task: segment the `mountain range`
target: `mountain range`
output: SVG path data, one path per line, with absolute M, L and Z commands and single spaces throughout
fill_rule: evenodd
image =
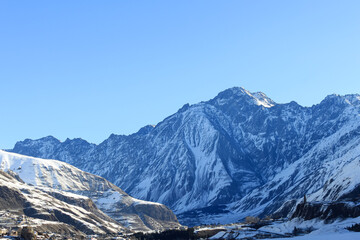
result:
M 82 139 L 68 139 L 62 142 L 51 136 L 35 140 L 28 139 L 19 142 L 9 151 L 35 157 L 59 160 L 70 164 L 80 169 L 105 178 L 132 196 L 144 200 L 165 204 L 177 214 L 180 222 L 191 225 L 200 223 L 237 221 L 249 215 L 264 215 L 283 211 L 285 215 L 295 211 L 296 204 L 307 194 L 310 201 L 335 201 L 359 191 L 360 181 L 357 173 L 360 169 L 360 96 L 356 94 L 342 96 L 334 94 L 328 96 L 318 104 L 308 107 L 301 106 L 295 102 L 280 104 L 275 102 L 261 92 L 252 93 L 242 88 L 235 87 L 224 91 L 211 100 L 192 105 L 186 104 L 175 113 L 156 125 L 149 125 L 130 135 L 113 135 L 98 145 L 90 143 Z

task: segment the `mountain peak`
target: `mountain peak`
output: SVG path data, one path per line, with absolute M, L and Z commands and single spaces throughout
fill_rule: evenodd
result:
M 30 144 L 28 143 L 34 144 L 34 141 L 41 142 L 49 142 L 53 143 L 57 144 L 55 143 L 61 143 L 59 142 L 61 141 L 56 138 L 50 135 L 36 140 L 29 139 L 25 139 L 23 142 L 25 144 Z
M 145 135 L 152 131 L 155 127 L 155 125 L 147 125 L 145 126 L 140 129 L 139 130 L 137 133 L 138 134 Z
M 242 87 L 233 87 L 220 92 L 214 99 L 210 100 L 213 101 L 217 103 L 218 105 L 222 105 L 231 100 L 231 101 L 241 99 L 241 101 L 245 101 L 256 105 L 261 106 L 268 108 L 272 107 L 277 104 L 276 103 L 262 92 L 256 92 L 252 93 L 244 88 Z
M 347 104 L 355 106 L 360 106 L 360 95 L 358 94 L 352 94 L 342 95 L 336 94 L 332 94 L 327 96 L 326 97 L 321 103 L 322 104 L 326 103 L 329 104 Z
M 233 87 L 228 89 L 227 89 L 219 93 L 219 95 L 222 93 L 224 93 L 236 95 L 240 96 L 243 95 L 251 95 L 251 93 L 249 91 L 242 87 Z

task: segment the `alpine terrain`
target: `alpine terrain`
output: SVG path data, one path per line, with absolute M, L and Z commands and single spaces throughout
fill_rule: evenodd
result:
M 192 105 L 186 104 L 179 111 L 163 120 L 155 126 L 146 126 L 135 133 L 127 136 L 114 134 L 98 145 L 93 144 L 81 139 L 68 139 L 62 142 L 51 136 L 35 140 L 27 139 L 18 143 L 9 151 L 36 157 L 61 160 L 88 172 L 104 177 L 136 198 L 165 204 L 177 214 L 181 223 L 192 224 L 235 221 L 250 215 L 264 216 L 275 212 L 282 215 L 301 214 L 301 210 L 295 208 L 306 194 L 308 201 L 330 201 L 334 202 L 350 198 L 359 199 L 360 189 L 360 96 L 355 94 L 342 96 L 336 95 L 327 96 L 322 102 L 311 107 L 304 107 L 294 102 L 279 105 L 261 92 L 252 93 L 242 88 L 235 87 L 224 91 L 211 100 Z M 106 212 L 106 208 L 101 206 L 102 200 L 95 198 L 95 203 Z M 108 191 L 119 193 L 112 184 Z M 31 184 L 42 185 L 41 181 Z
M 120 189 L 103 178 L 80 170 L 66 163 L 60 161 L 35 158 L 7 152 L 0 150 L 0 210 L 13 210 L 19 214 L 36 219 L 48 220 L 43 224 L 53 226 L 58 221 L 72 226 L 79 231 L 88 234 L 105 234 L 122 232 L 160 230 L 181 227 L 175 215 L 164 205 L 136 199 L 130 196 Z

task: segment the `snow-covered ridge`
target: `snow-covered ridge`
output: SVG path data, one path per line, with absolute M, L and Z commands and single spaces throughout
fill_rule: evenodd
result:
M 0 150 L 0 169 L 4 171 L 14 171 L 26 183 L 34 186 L 46 192 L 52 193 L 58 189 L 64 195 L 76 196 L 78 198 L 85 196 L 90 198 L 94 201 L 98 208 L 127 227 L 134 230 L 142 230 L 144 231 L 169 227 L 176 227 L 178 224 L 175 215 L 166 207 L 161 204 L 157 203 L 139 200 L 130 196 L 120 189 L 103 178 L 83 171 L 64 162 L 52 160 L 30 157 L 14 153 L 10 153 Z M 146 215 L 147 217 L 152 219 L 153 223 L 146 222 L 142 219 L 142 215 Z M 167 217 L 160 217 L 151 212 L 159 212 Z
M 41 187 L 48 187 L 65 191 L 86 191 L 93 190 L 94 186 L 89 185 L 91 181 L 83 182 L 83 180 L 90 177 L 93 182 L 99 181 L 105 186 L 99 186 L 99 189 L 109 187 L 110 185 L 103 178 L 84 172 L 77 168 L 61 161 L 44 159 L 26 156 L 14 153 L 11 153 L 0 150 L 0 169 L 5 171 L 10 170 L 17 173 L 26 183 Z
M 124 227 L 106 215 L 95 207 L 93 205 L 90 199 L 86 197 L 74 194 L 63 192 L 57 192 L 56 198 L 53 194 L 25 183 L 13 176 L 14 175 L 11 171 L 9 175 L 0 169 L 0 210 L 5 211 L 10 211 L 16 215 L 24 215 L 34 219 L 37 224 L 63 224 L 65 228 L 71 228 L 70 225 L 80 231 L 87 234 L 105 234 L 123 232 L 127 230 Z M 65 200 L 71 198 L 71 203 Z

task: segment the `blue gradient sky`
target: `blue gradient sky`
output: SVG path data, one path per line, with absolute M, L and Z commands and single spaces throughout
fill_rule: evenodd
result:
M 52 135 L 60 139 L 79 137 L 98 144 L 112 133 L 121 134 L 133 133 L 146 124 L 155 124 L 176 111 L 185 103 L 191 104 L 214 97 L 219 92 L 232 86 L 241 86 L 251 91 L 262 91 L 277 102 L 282 103 L 294 100 L 303 105 L 310 106 L 319 102 L 328 94 L 360 93 L 360 1 L 313 1 L 199 1 L 27 1 L 1 0 L 0 6 L 0 103 L 2 116 L 0 122 L 0 148 L 12 148 L 15 142 L 27 138 L 36 138 Z

